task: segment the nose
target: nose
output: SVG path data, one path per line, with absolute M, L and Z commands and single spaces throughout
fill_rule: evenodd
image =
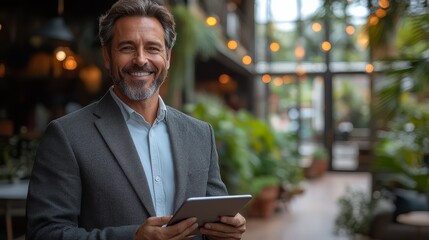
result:
M 134 63 L 140 66 L 141 66 L 145 65 L 148 61 L 148 57 L 143 49 L 140 49 L 136 51 L 133 59 Z

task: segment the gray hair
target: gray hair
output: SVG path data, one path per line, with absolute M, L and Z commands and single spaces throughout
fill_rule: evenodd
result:
M 102 46 L 107 47 L 110 53 L 112 41 L 114 25 L 119 18 L 127 16 L 133 16 L 154 17 L 160 22 L 164 30 L 164 39 L 167 50 L 172 49 L 176 40 L 175 23 L 174 18 L 167 8 L 151 0 L 119 0 L 103 15 L 99 19 L 99 38 Z

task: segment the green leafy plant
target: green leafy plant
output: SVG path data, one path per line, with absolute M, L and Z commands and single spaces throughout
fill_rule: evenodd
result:
M 13 181 L 24 179 L 29 177 L 38 144 L 38 140 L 28 139 L 23 136 L 24 135 L 18 134 L 3 140 L 1 148 L 0 164 L 3 170 L 0 175 L 0 177 Z
M 357 234 L 366 235 L 368 234 L 371 220 L 372 216 L 372 212 L 376 204 L 377 200 L 367 193 L 361 190 L 354 190 L 350 188 L 347 188 L 346 192 L 343 196 L 339 198 L 338 202 L 339 206 L 339 212 L 335 220 L 335 226 L 334 230 L 335 234 L 339 235 L 343 235 L 347 236 L 352 237 L 356 236 Z
M 195 92 L 195 65 L 196 57 L 200 56 L 204 58 L 208 58 L 212 56 L 216 53 L 216 47 L 218 43 L 218 37 L 214 29 L 206 25 L 203 20 L 198 17 L 192 10 L 183 4 L 179 4 L 173 7 L 172 11 L 176 22 L 177 40 L 172 51 L 171 62 L 171 66 L 169 76 L 170 80 L 167 83 L 167 95 L 165 99 L 168 104 L 179 108 L 182 107 L 182 98 L 185 103 L 190 103 L 195 101 L 194 90 Z
M 415 95 L 421 104 L 427 100 L 427 94 L 429 85 L 427 79 L 429 72 L 429 43 L 427 40 L 429 35 L 429 31 L 427 27 L 429 23 L 429 13 L 422 6 L 406 4 L 404 1 L 391 1 L 391 7 L 386 17 L 381 19 L 379 23 L 375 25 L 367 24 L 366 29 L 369 33 L 370 45 L 374 52 L 384 52 L 386 56 L 379 56 L 376 60 L 382 63 L 381 79 L 378 80 L 375 85 L 375 114 L 381 126 L 387 121 L 395 116 L 403 103 L 403 99 L 409 94 Z M 389 45 L 396 50 L 378 51 Z M 413 9 L 413 7 L 419 7 L 422 9 Z
M 253 116 L 245 110 L 235 112 L 226 107 L 223 103 L 205 96 L 203 101 L 197 104 L 189 104 L 185 106 L 185 111 L 195 117 L 208 122 L 212 125 L 214 129 L 222 177 L 231 193 L 250 193 L 255 195 L 267 186 L 280 185 L 283 180 L 295 184 L 302 180 L 302 171 L 298 163 L 298 158 L 294 156 L 293 151 L 283 151 L 285 144 L 281 139 L 285 136 L 277 135 L 269 125 Z
M 427 123 L 429 122 L 429 106 L 426 104 L 418 104 L 413 101 L 407 101 L 399 111 L 399 114 L 394 119 L 389 122 L 388 129 L 382 133 L 379 141 L 375 146 L 375 159 L 373 163 L 373 171 L 380 171 L 390 173 L 387 177 L 383 179 L 385 184 L 415 190 L 422 193 L 429 193 L 429 171 L 428 166 L 424 164 L 424 159 L 429 153 L 429 127 Z
M 317 146 L 313 151 L 311 155 L 313 160 L 318 160 L 327 161 L 328 157 L 328 153 L 325 147 L 321 146 Z

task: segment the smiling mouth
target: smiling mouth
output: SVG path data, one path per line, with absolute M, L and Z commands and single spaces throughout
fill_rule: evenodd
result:
M 132 76 L 137 77 L 141 77 L 148 76 L 152 74 L 152 72 L 130 72 L 129 74 Z

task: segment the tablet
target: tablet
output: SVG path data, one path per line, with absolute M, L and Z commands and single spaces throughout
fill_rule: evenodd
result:
M 172 225 L 190 217 L 196 217 L 198 225 L 201 227 L 206 223 L 213 222 L 219 222 L 219 218 L 222 216 L 234 216 L 252 199 L 252 195 L 229 195 L 225 196 L 219 196 L 197 197 L 193 197 L 189 198 L 185 201 L 174 215 L 168 224 L 168 225 Z M 199 234 L 199 230 L 193 233 L 195 234 Z

